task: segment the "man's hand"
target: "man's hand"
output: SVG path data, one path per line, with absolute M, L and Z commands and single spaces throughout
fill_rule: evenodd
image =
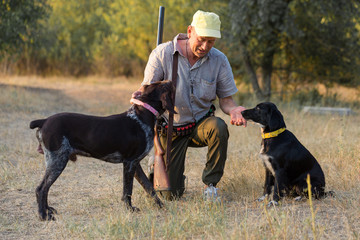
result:
M 246 127 L 247 126 L 247 122 L 243 117 L 241 113 L 241 112 L 245 110 L 245 108 L 241 106 L 237 106 L 231 96 L 223 98 L 221 98 L 219 99 L 219 103 L 220 107 L 224 113 L 228 114 L 231 118 L 230 123 L 233 125 L 242 126 Z
M 233 125 L 242 126 L 246 127 L 247 126 L 247 122 L 243 117 L 241 113 L 241 112 L 245 110 L 245 108 L 241 106 L 238 106 L 230 111 L 230 116 L 231 118 L 230 123 Z
M 132 98 L 136 98 L 140 96 L 141 96 L 142 92 L 138 90 L 133 93 L 132 94 Z
M 133 92 L 130 100 L 130 104 L 131 102 L 132 104 L 131 99 L 134 99 L 140 96 L 141 96 L 142 92 L 144 91 L 144 87 L 142 85 L 137 91 Z

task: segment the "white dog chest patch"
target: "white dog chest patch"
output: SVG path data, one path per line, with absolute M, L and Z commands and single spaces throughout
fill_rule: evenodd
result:
M 275 176 L 275 172 L 270 161 L 271 157 L 271 156 L 266 155 L 268 154 L 263 153 L 264 151 L 263 145 L 260 151 L 260 157 L 262 160 L 266 168 L 271 172 L 273 176 Z

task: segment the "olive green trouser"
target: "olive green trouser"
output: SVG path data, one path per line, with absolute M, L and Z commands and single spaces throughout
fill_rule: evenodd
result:
M 172 143 L 171 158 L 167 172 L 169 177 L 171 187 L 170 191 L 163 191 L 159 193 L 166 199 L 170 200 L 181 197 L 185 189 L 185 176 L 184 176 L 186 152 L 188 147 L 203 147 L 208 146 L 208 150 L 206 164 L 202 174 L 202 180 L 205 185 L 213 184 L 215 187 L 223 175 L 227 154 L 227 150 L 229 134 L 226 123 L 220 118 L 212 116 L 203 120 L 195 126 L 194 130 L 191 134 L 184 136 L 173 136 Z M 161 145 L 166 149 L 166 135 L 161 135 L 160 138 Z

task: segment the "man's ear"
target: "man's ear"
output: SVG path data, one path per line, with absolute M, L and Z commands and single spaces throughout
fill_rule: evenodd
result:
M 191 36 L 193 30 L 193 28 L 190 24 L 187 29 L 187 36 L 190 40 Z

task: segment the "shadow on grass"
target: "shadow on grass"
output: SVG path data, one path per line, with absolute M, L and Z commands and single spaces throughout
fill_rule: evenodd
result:
M 15 114 L 21 112 L 29 114 L 36 113 L 44 116 L 64 111 L 85 111 L 85 106 L 81 103 L 70 97 L 66 95 L 60 90 L 45 88 L 22 86 L 9 85 L 5 84 L 0 84 L 0 112 L 10 114 L 15 112 Z

